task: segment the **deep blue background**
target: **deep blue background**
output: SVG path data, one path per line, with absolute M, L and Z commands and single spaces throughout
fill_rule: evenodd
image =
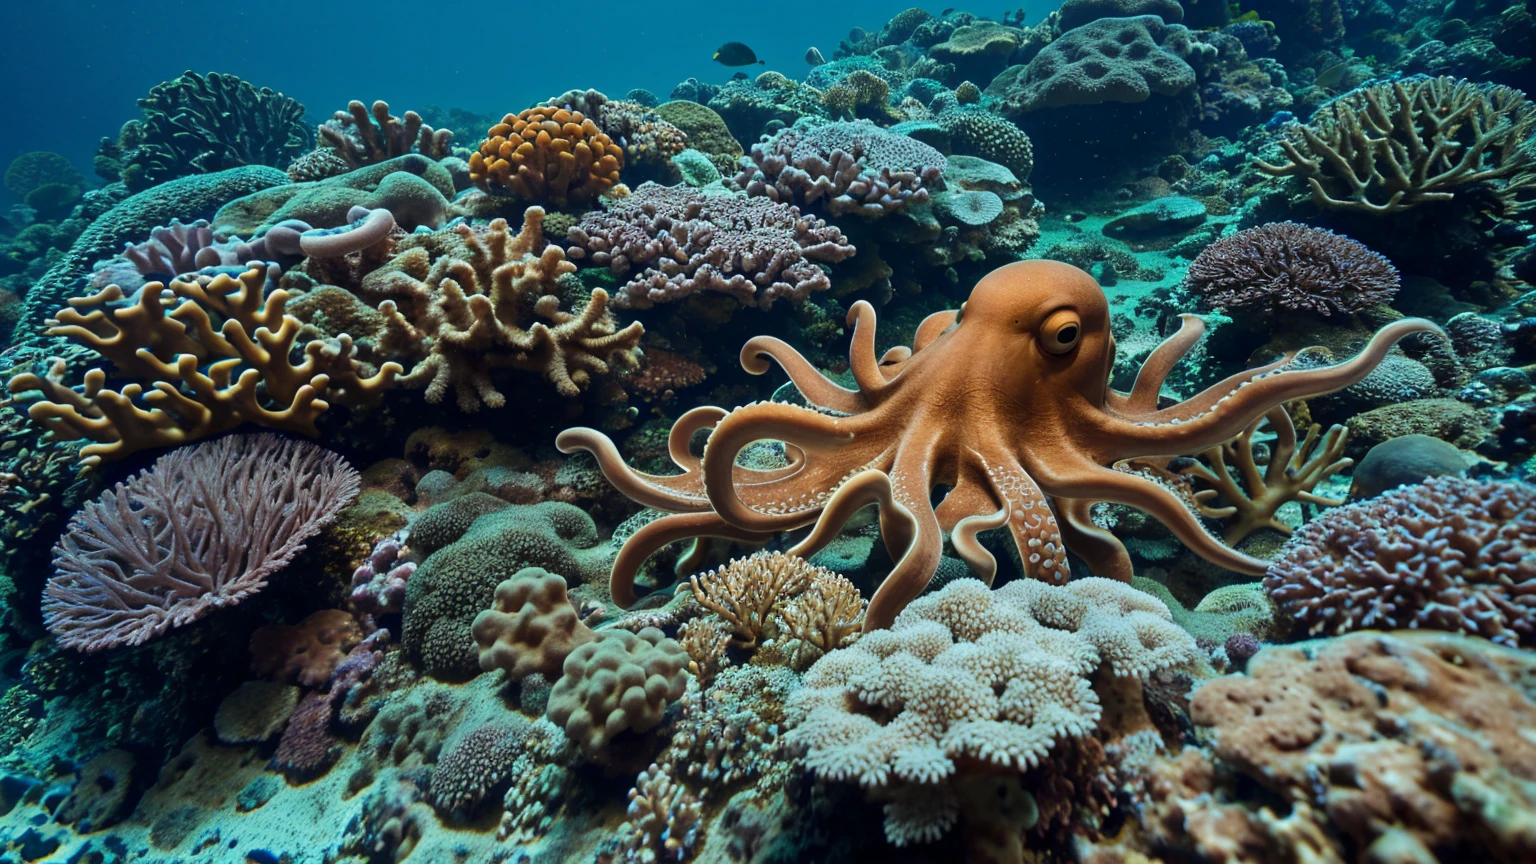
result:
M 92 156 L 102 136 L 114 136 L 123 122 L 139 116 L 135 101 L 156 84 L 189 70 L 231 73 L 290 95 L 306 105 L 309 123 L 319 123 L 352 99 L 388 101 L 395 113 L 431 104 L 499 115 L 576 87 L 598 89 L 616 98 L 639 86 L 663 98 L 687 76 L 722 83 L 735 71 L 711 62 L 713 50 L 730 39 L 747 42 L 772 69 L 803 79 L 805 50 L 815 44 L 829 59 L 841 38 L 855 25 L 874 32 L 911 0 L 785 0 L 751 3 L 663 3 L 485 2 L 274 0 L 243 5 L 215 0 L 143 2 L 58 2 L 11 0 L 0 5 L 0 73 L 9 121 L 0 140 L 0 170 L 22 151 L 51 150 L 66 155 L 90 177 Z M 1028 23 L 1038 22 L 1059 0 L 1027 0 Z M 997 18 L 1020 3 L 956 7 Z M 485 130 L 454 130 L 460 143 L 471 144 Z

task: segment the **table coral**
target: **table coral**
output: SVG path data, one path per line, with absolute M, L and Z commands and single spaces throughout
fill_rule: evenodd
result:
M 509 114 L 489 130 L 488 137 L 469 158 L 470 177 L 479 188 L 490 193 L 494 184 L 525 203 L 558 208 L 584 208 L 619 183 L 619 171 L 624 161 L 624 151 L 581 112 L 540 105 L 517 114 Z
M 147 283 L 129 304 L 119 286 L 110 286 L 59 311 L 48 335 L 74 338 L 113 363 L 118 375 L 148 381 L 150 393 L 137 381 L 111 391 L 104 369 L 87 371 L 83 394 L 64 385 L 62 362 L 47 377 L 28 373 L 13 377 L 8 385 L 13 395 L 39 390 L 45 398 L 30 405 L 28 414 L 63 440 L 90 440 L 80 453 L 86 465 L 117 459 L 143 449 L 184 443 L 232 429 L 246 422 L 316 436 L 316 419 L 335 402 L 357 406 L 375 403 L 402 368 L 387 362 L 376 370 L 355 360 L 351 340 L 308 343 L 296 363 L 291 356 L 299 340 L 300 321 L 284 313 L 289 294 L 279 289 L 264 297 L 266 271 L 257 267 L 241 275 Z
M 764 143 L 755 144 L 734 184 L 750 194 L 811 209 L 824 207 L 834 215 L 856 214 L 867 217 L 878 217 L 908 206 L 927 202 L 930 188 L 941 188 L 945 158 L 939 151 L 909 137 L 884 130 L 865 120 L 788 128 Z
M 587 214 L 569 233 L 571 258 L 608 266 L 617 275 L 644 268 L 617 292 L 613 302 L 620 308 L 649 308 L 656 303 L 672 302 L 705 290 L 731 295 L 743 304 L 768 308 L 778 299 L 802 300 L 812 292 L 830 289 L 830 280 L 819 264 L 833 264 L 853 256 L 856 250 L 838 229 L 813 216 L 802 216 L 798 208 L 766 199 L 706 193 L 686 186 L 667 187 L 648 182 L 600 212 Z
M 1428 628 L 1478 635 L 1509 646 L 1536 644 L 1536 488 L 1518 482 L 1481 482 L 1446 476 L 1387 491 L 1374 498 L 1330 511 L 1299 529 L 1270 566 L 1264 583 L 1283 612 L 1312 634 L 1337 634 L 1364 628 Z
M 1280 403 L 1345 387 L 1365 377 L 1399 338 L 1438 328 L 1422 319 L 1402 319 L 1380 330 L 1356 358 L 1324 369 L 1290 369 L 1288 359 L 1238 373 L 1186 401 L 1158 408 L 1159 393 L 1169 372 L 1203 335 L 1204 324 L 1192 315 L 1146 359 L 1129 394 L 1105 386 L 1113 355 L 1108 301 L 1096 282 L 1081 270 L 1055 261 L 1025 261 L 1004 266 L 981 280 L 960 312 L 937 312 L 919 324 L 912 344 L 875 355 L 875 309 L 865 302 L 855 303 L 846 321 L 854 329 L 849 358 L 857 392 L 835 384 L 785 342 L 760 336 L 745 345 L 740 358 L 747 371 L 762 374 L 777 360 L 813 409 L 773 401 L 726 410 L 703 406 L 681 416 L 670 431 L 670 455 L 683 474 L 667 476 L 640 473 L 625 465 L 611 441 L 592 429 L 569 429 L 556 440 L 562 451 L 591 451 L 611 483 L 640 504 L 672 514 L 637 529 L 620 550 L 610 582 L 616 602 L 626 606 L 634 575 L 650 554 L 677 540 L 705 536 L 762 543 L 779 532 L 814 526 L 790 553 L 809 557 L 827 545 L 855 513 L 870 503 L 880 504 L 881 535 L 895 566 L 870 601 L 865 631 L 890 625 L 902 607 L 922 592 L 939 566 L 945 534 L 970 569 L 989 581 L 997 571 L 997 559 L 974 539 L 980 531 L 1008 526 L 1027 576 L 1056 582 L 1067 579 L 1066 549 L 1079 554 L 1098 575 L 1130 580 L 1132 560 L 1118 539 L 1091 521 L 1092 502 L 1105 499 L 1143 509 L 1168 526 L 1184 545 L 1225 568 L 1258 575 L 1268 564 L 1225 546 L 1208 533 L 1185 497 L 1153 477 L 1124 468 L 1124 459 L 1197 452 L 1230 439 Z M 763 438 L 786 442 L 793 456 L 788 467 L 758 470 L 736 463 L 742 449 Z M 686 443 L 701 430 L 712 430 L 702 459 Z M 948 490 L 935 505 L 934 488 Z
M 1057 587 L 1033 580 L 1015 581 L 994 592 L 975 579 L 963 579 L 910 604 L 890 630 L 866 635 L 851 647 L 833 651 L 813 665 L 805 677 L 805 688 L 790 697 L 791 743 L 806 748 L 807 766 L 822 780 L 855 782 L 892 799 L 886 807 L 886 836 L 896 846 L 935 840 L 961 817 L 954 783 L 970 774 L 1017 774 L 1037 766 L 1063 740 L 1092 734 L 1105 708 L 1089 677 L 1100 666 L 1115 676 L 1136 679 L 1192 661 L 1199 653 L 1193 639 L 1174 624 L 1165 605 L 1113 579 L 1092 578 Z
M 1302 310 L 1326 316 L 1336 312 L 1355 312 L 1391 301 L 1401 283 L 1396 268 L 1383 256 L 1349 237 L 1289 221 L 1259 225 L 1219 239 L 1202 250 L 1189 267 L 1185 283 L 1214 306 L 1221 309 Z
M 620 329 L 607 311 L 608 293 L 594 288 L 585 306 L 572 312 L 561 309 L 562 279 L 576 270 L 559 247 L 545 244 L 542 227 L 546 211 L 536 206 L 526 210 L 521 232 L 513 235 L 504 219 L 496 219 L 481 233 L 463 224 L 455 227 L 463 251 L 432 260 L 425 249 L 410 250 L 364 281 L 364 292 L 387 299 L 378 305 L 394 335 L 389 337 L 394 355 L 415 364 L 399 381 L 404 386 L 425 388 L 428 403 L 443 402 L 452 386 L 460 410 L 470 412 L 506 404 L 493 378 L 503 368 L 539 372 L 564 396 L 576 396 L 598 376 L 637 365 L 637 345 L 644 331 L 639 321 Z
M 41 603 L 45 623 L 64 646 L 89 652 L 142 643 L 220 608 L 233 606 L 262 589 L 268 578 L 304 549 L 304 541 L 331 520 L 358 492 L 358 474 L 340 457 L 309 443 L 264 434 L 230 437 L 173 452 L 158 459 L 151 468 L 112 488 L 78 512 L 54 550 L 55 571 Z
M 1278 165 L 1259 160 L 1255 166 L 1269 175 L 1305 177 L 1314 203 L 1320 208 L 1374 214 L 1394 213 L 1435 201 L 1445 201 L 1480 186 L 1489 188 L 1505 209 L 1514 209 L 1536 189 L 1536 156 L 1527 144 L 1536 128 L 1536 108 L 1518 89 L 1443 76 L 1434 78 L 1413 78 L 1365 86 L 1321 107 L 1307 124 L 1297 126 L 1279 143 L 1288 161 Z

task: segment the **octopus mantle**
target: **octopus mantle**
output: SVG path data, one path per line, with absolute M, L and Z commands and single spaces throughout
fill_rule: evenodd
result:
M 1128 466 L 1130 460 L 1190 455 L 1231 439 L 1278 404 L 1347 387 L 1371 372 L 1397 341 L 1412 333 L 1439 329 L 1422 319 L 1401 319 L 1380 330 L 1357 356 L 1333 367 L 1288 369 L 1288 359 L 1232 376 L 1187 400 L 1159 409 L 1158 396 L 1167 374 L 1204 333 L 1202 321 L 1186 314 L 1180 329 L 1150 354 L 1128 394 L 1108 388 L 1114 353 L 1107 298 L 1089 274 L 1067 264 L 1028 260 L 1002 267 L 981 280 L 960 310 L 932 314 L 920 324 L 912 344 L 875 356 L 875 311 L 862 300 L 850 309 L 850 367 L 858 391 L 835 385 L 783 340 L 755 337 L 742 350 L 741 363 L 753 375 L 768 372 L 770 358 L 780 364 L 814 410 L 780 403 L 757 403 L 730 410 L 702 406 L 679 417 L 669 435 L 670 456 L 683 473 L 662 477 L 632 470 L 604 434 L 588 428 L 567 429 L 556 441 L 562 452 L 590 451 L 614 486 L 637 502 L 668 514 L 642 527 L 625 542 L 612 568 L 612 599 L 625 608 L 635 603 L 634 576 L 647 557 L 670 542 L 703 536 L 762 543 L 777 533 L 812 526 L 791 553 L 807 557 L 825 546 L 857 510 L 878 503 L 881 534 L 895 566 L 872 596 L 865 629 L 885 627 L 926 586 L 939 564 L 944 538 L 981 579 L 991 582 L 998 564 L 977 539 L 978 532 L 1007 526 L 1028 576 L 1058 583 L 1068 579 L 1067 550 L 1079 556 L 1095 574 L 1129 581 L 1133 567 L 1123 544 L 1089 518 L 1094 501 L 1117 502 L 1143 510 L 1163 522 L 1183 544 L 1222 568 L 1258 575 L 1266 563 L 1226 546 L 1210 534 L 1181 493 Z M 763 438 L 785 443 L 788 466 L 758 471 L 736 464 L 741 449 Z M 688 449 L 693 433 L 711 429 L 702 458 Z M 934 505 L 935 489 L 947 490 Z

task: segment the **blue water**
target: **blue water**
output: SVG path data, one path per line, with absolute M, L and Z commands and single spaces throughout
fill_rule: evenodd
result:
M 156 84 L 189 70 L 226 72 L 288 94 L 306 105 L 310 122 L 319 123 L 353 99 L 388 101 L 396 113 L 430 104 L 500 115 L 573 88 L 595 88 L 617 98 L 639 86 L 665 99 L 675 84 L 689 77 L 723 83 L 736 71 L 711 62 L 712 52 L 725 41 L 745 41 L 768 64 L 743 70 L 754 75 L 766 68 L 803 79 L 806 48 L 815 45 L 829 58 L 852 26 L 875 30 L 911 0 L 862 0 L 838 3 L 803 0 L 726 5 L 695 0 L 684 3 L 429 3 L 394 0 L 347 4 L 292 0 L 247 4 L 208 2 L 9 2 L 0 4 L 0 77 L 6 93 L 7 133 L 0 137 L 0 171 L 19 153 L 49 149 L 67 156 L 90 177 L 92 157 L 102 136 L 115 136 L 122 123 L 139 115 L 134 102 Z M 1032 0 L 1024 5 L 1031 24 L 1059 5 L 1057 0 Z M 996 17 L 1021 5 L 980 3 L 964 7 L 977 15 Z M 459 143 L 470 146 L 485 130 L 455 130 Z

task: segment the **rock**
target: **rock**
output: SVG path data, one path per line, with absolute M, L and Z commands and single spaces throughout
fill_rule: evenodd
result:
M 1116 238 L 1163 236 L 1185 232 L 1204 223 L 1207 217 L 1206 206 L 1199 200 L 1174 196 L 1157 199 L 1132 209 L 1106 224 L 1103 229 L 1103 235 Z

